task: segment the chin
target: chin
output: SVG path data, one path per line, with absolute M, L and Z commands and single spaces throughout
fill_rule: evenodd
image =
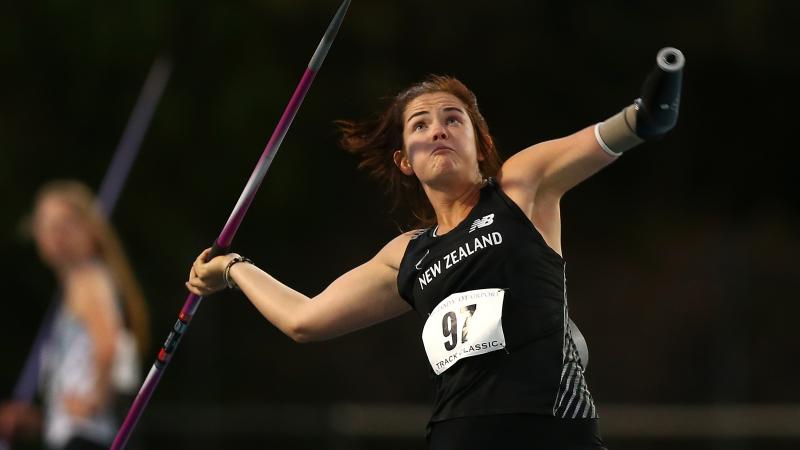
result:
M 429 185 L 439 185 L 466 180 L 470 178 L 467 174 L 454 167 L 447 168 L 437 168 L 431 176 L 427 179 Z

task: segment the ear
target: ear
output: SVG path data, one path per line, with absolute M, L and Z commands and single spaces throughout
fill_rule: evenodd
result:
M 477 157 L 477 161 L 479 162 L 483 162 L 486 158 L 485 154 L 484 153 L 485 151 L 479 143 L 480 141 L 478 137 L 478 134 L 476 132 L 475 137 L 475 142 Z
M 396 150 L 393 155 L 393 159 L 396 165 L 401 171 L 404 175 L 410 176 L 414 174 L 414 172 L 403 150 Z

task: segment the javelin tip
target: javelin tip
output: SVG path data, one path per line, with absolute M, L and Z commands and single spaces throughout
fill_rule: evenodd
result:
M 352 0 L 344 0 L 341 4 L 333 18 L 309 63 L 308 68 L 316 73 L 322 64 L 332 44 L 343 21 L 350 4 Z

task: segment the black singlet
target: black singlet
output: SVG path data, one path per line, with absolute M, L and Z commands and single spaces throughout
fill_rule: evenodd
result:
M 607 450 L 597 428 L 597 419 L 562 419 L 556 417 L 532 414 L 503 414 L 466 417 L 442 421 L 431 424 L 431 429 L 428 436 L 428 442 L 430 450 L 484 450 L 491 449 L 514 450 Z
M 561 418 L 597 418 L 595 406 L 584 379 L 582 365 L 569 331 L 563 259 L 547 245 L 541 235 L 517 205 L 490 178 L 481 189 L 480 199 L 467 217 L 448 233 L 437 237 L 434 229 L 421 230 L 409 243 L 398 271 L 398 287 L 401 295 L 425 320 L 441 301 L 452 294 L 480 289 L 499 288 L 506 290 L 502 310 L 502 324 L 507 348 L 459 360 L 440 375 L 434 374 L 434 404 L 431 423 L 456 418 L 500 414 L 529 413 Z

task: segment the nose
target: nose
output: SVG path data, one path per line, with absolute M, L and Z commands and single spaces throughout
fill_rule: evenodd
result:
M 432 127 L 433 137 L 433 141 L 437 141 L 443 139 L 447 139 L 448 135 L 445 128 L 440 124 L 435 125 L 437 126 Z

